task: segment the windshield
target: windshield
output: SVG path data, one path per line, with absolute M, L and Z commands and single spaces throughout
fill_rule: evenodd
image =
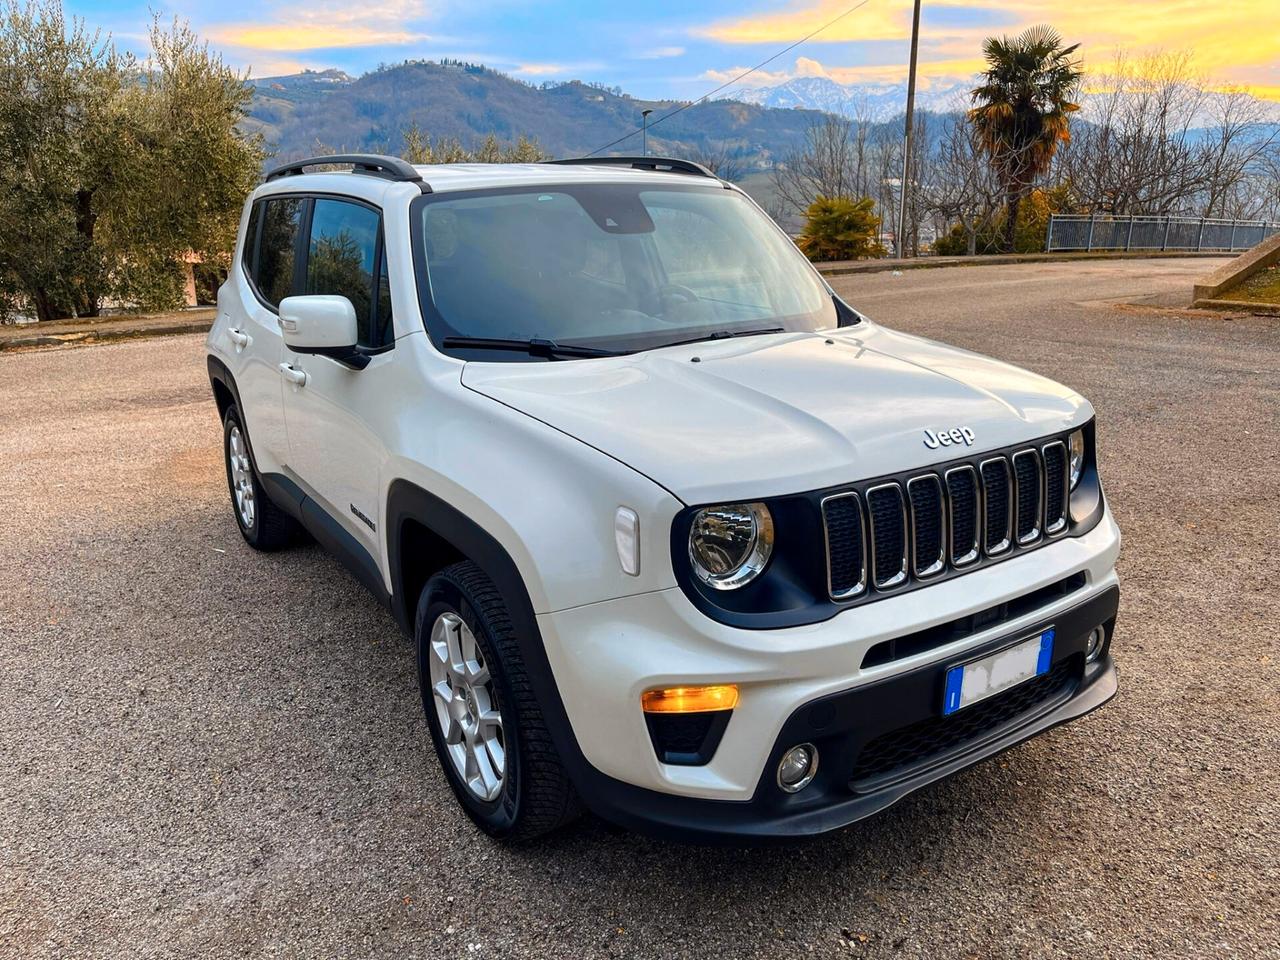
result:
M 810 331 L 838 325 L 832 296 L 793 244 L 750 202 L 735 190 L 698 185 L 595 184 L 480 191 L 422 197 L 415 209 L 414 237 L 426 324 L 437 346 L 449 337 L 526 341 L 531 339 L 629 353 L 698 338 L 780 330 Z M 492 350 L 494 360 L 528 359 L 527 355 Z

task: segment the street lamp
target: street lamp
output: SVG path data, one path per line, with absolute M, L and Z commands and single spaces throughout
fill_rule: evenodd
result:
M 642 155 L 648 157 L 647 138 L 647 127 L 649 115 L 653 112 L 652 108 L 642 110 L 642 135 L 643 151 Z

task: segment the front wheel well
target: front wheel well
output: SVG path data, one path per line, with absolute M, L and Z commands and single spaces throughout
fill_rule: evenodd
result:
M 399 556 L 401 566 L 399 583 L 407 621 L 412 623 L 419 597 L 427 581 L 436 573 L 457 562 L 468 559 L 459 549 L 416 519 L 405 519 L 401 527 Z

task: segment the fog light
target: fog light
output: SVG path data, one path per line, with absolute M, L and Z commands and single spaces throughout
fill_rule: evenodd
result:
M 1104 645 L 1105 631 L 1103 627 L 1099 626 L 1092 630 L 1087 640 L 1085 653 L 1086 657 L 1086 662 L 1093 662 L 1098 658 L 1102 651 Z
M 777 779 L 779 786 L 788 793 L 796 793 L 805 787 L 813 780 L 818 768 L 818 750 L 813 744 L 805 743 L 791 748 L 783 756 L 778 766 Z

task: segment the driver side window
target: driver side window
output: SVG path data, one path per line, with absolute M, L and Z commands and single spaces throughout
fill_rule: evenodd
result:
M 381 217 L 377 211 L 363 205 L 338 199 L 316 198 L 313 203 L 305 276 L 305 294 L 342 294 L 353 304 L 357 318 L 359 346 L 374 349 L 391 344 L 392 338 L 390 291 L 386 272 Z

